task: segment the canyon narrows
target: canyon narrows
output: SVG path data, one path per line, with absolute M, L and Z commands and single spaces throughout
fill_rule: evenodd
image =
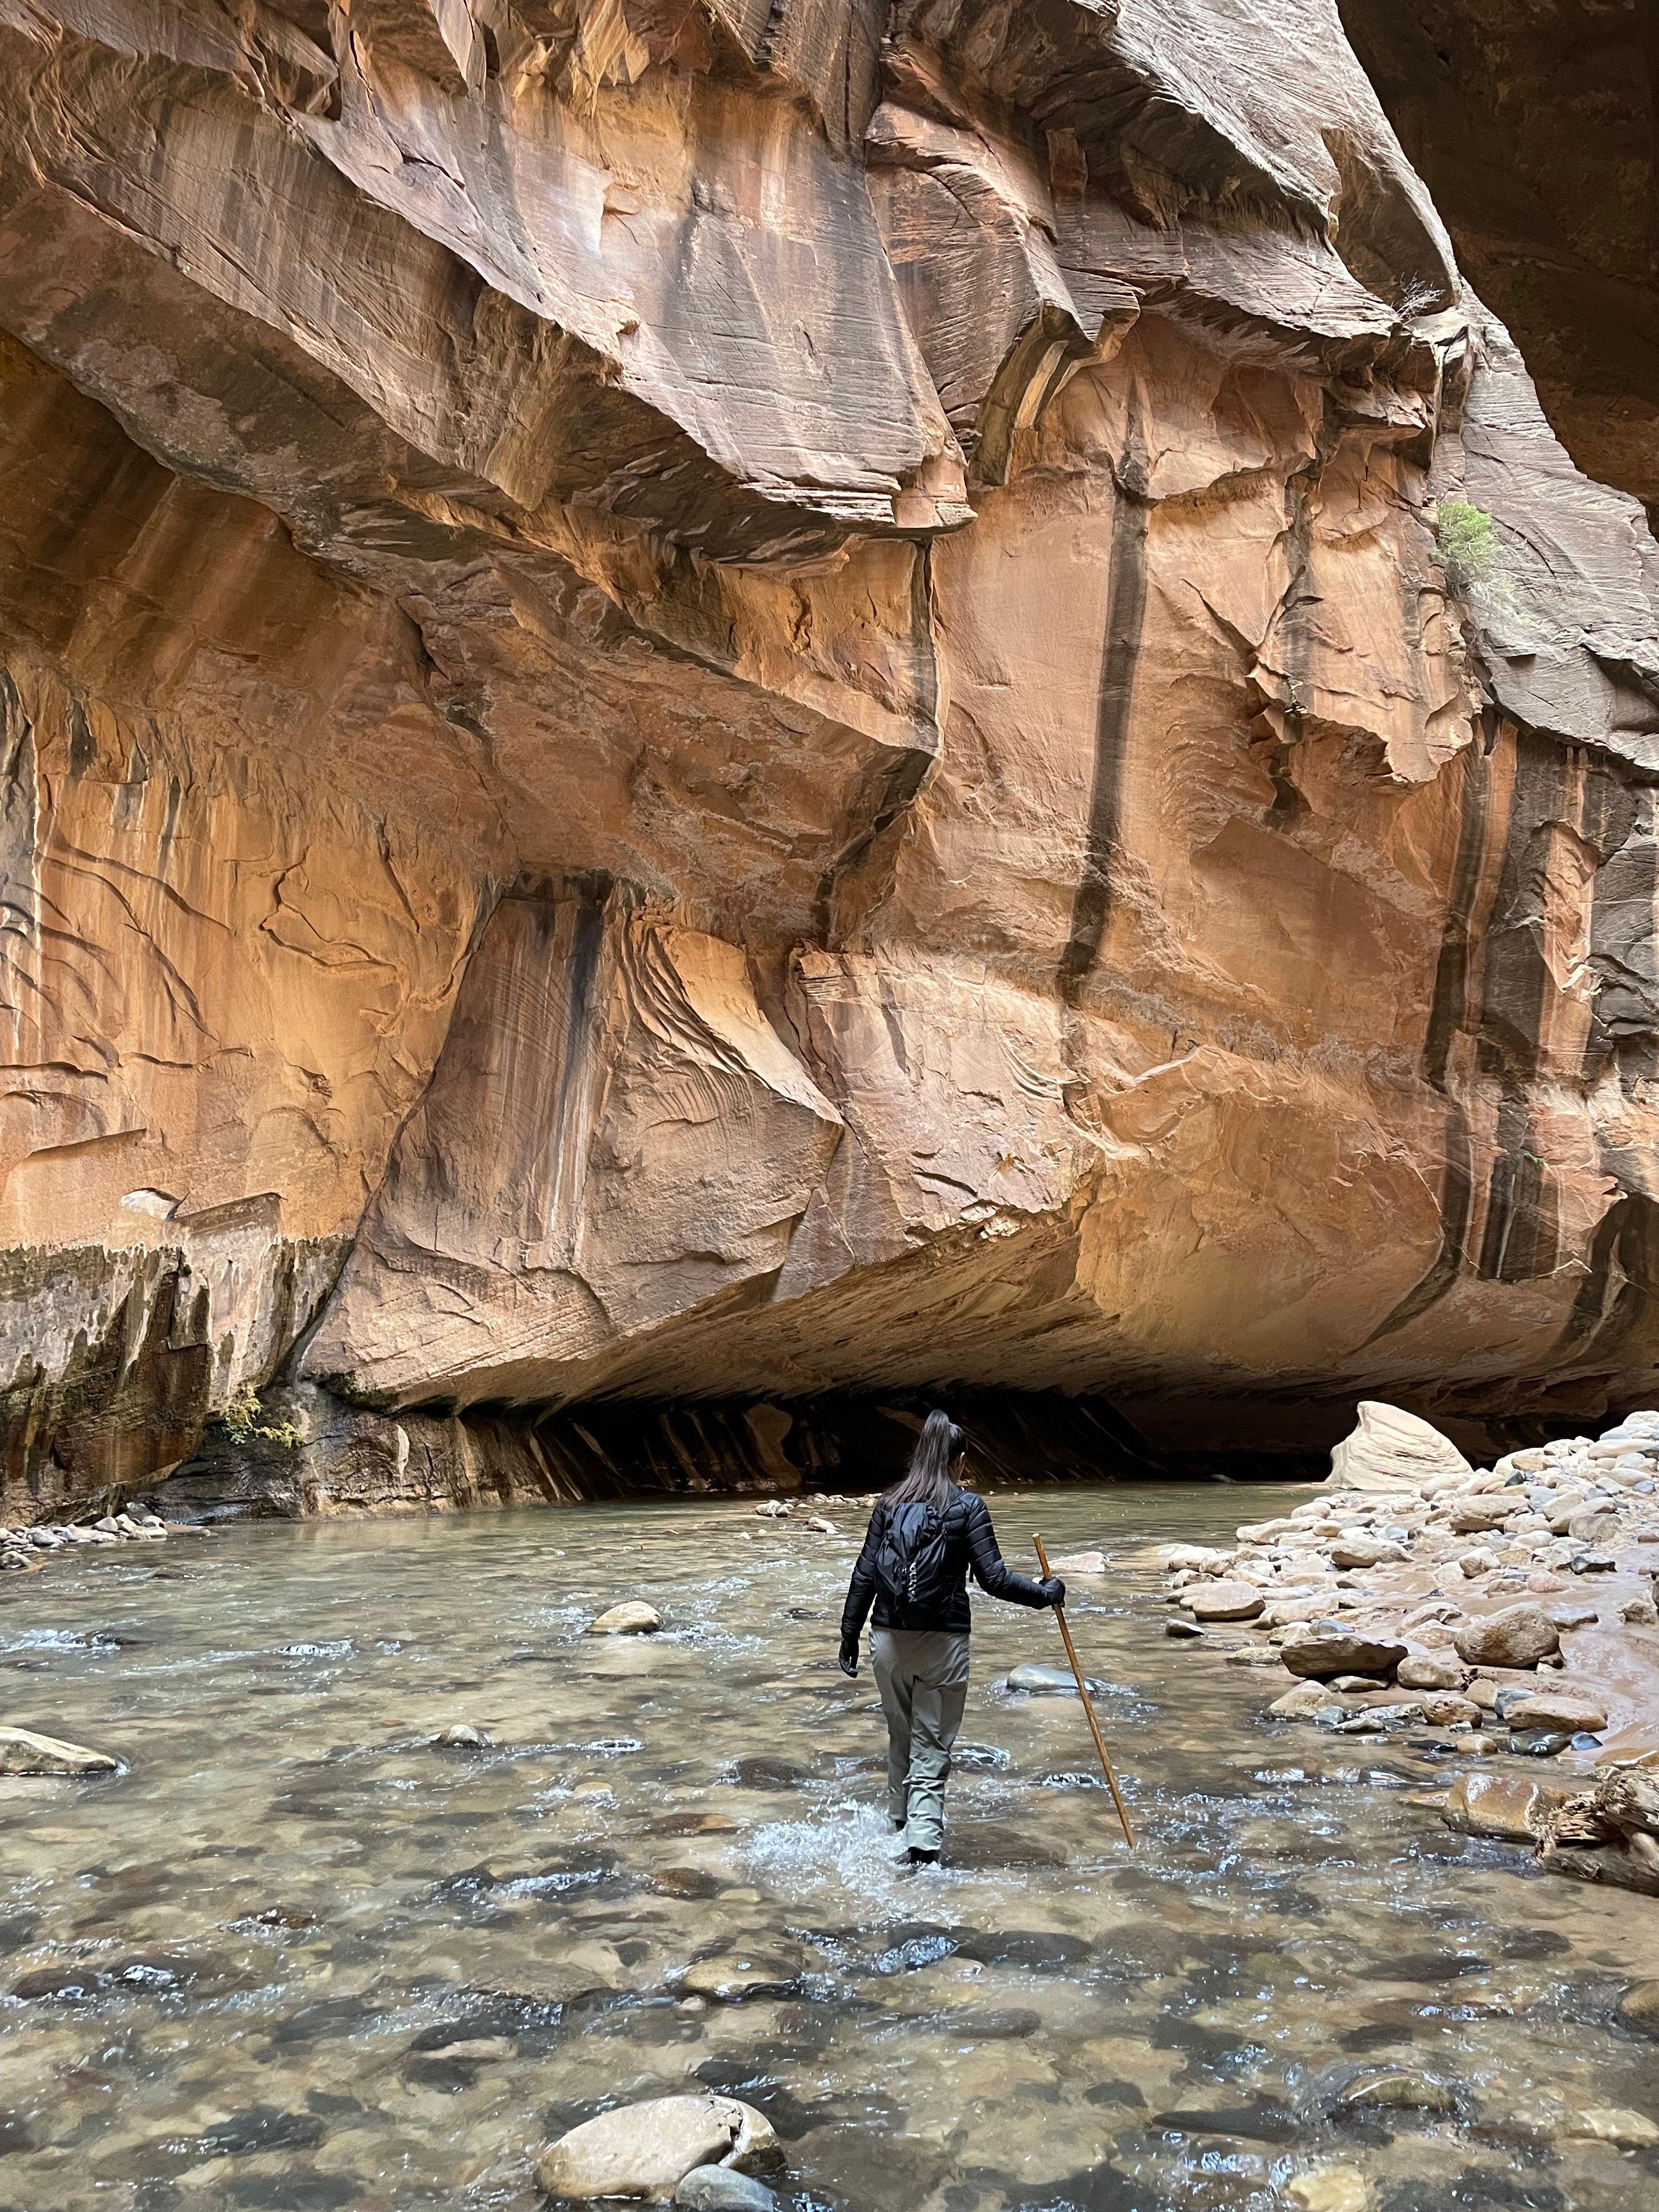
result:
M 1509 334 L 1474 293 L 1328 0 L 364 0 L 0 1 L 0 890 L 7 1518 L 68 1513 L 162 1480 L 260 1392 L 294 1504 L 475 1494 L 483 1458 L 556 1492 L 562 1468 L 527 1416 L 581 1407 L 731 1401 L 762 1466 L 812 1393 L 953 1386 L 1103 1397 L 1160 1449 L 1332 1442 L 1362 1392 L 1457 1422 L 1576 1425 L 1659 1390 L 1658 556 L 1637 498 L 1581 476 L 1555 437 Z

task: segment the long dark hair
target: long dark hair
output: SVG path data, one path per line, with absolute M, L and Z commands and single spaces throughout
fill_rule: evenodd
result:
M 951 1471 L 967 1446 L 963 1431 L 941 1410 L 936 1409 L 928 1413 L 905 1475 L 884 1493 L 882 1503 L 890 1507 L 916 1502 L 942 1510 L 949 1505 L 957 1488 Z

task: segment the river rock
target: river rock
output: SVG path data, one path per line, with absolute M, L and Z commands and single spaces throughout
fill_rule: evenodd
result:
M 1162 1563 L 1167 1570 L 1173 1571 L 1199 1571 L 1230 1559 L 1232 1554 L 1214 1547 L 1192 1545 L 1176 1545 L 1165 1547 L 1160 1554 Z
M 670 2201 L 688 2173 L 705 2165 L 723 2164 L 747 2172 L 771 2170 L 782 2163 L 782 2152 L 771 2125 L 757 2111 L 736 2099 L 708 2094 L 662 2098 L 606 2112 L 567 2132 L 544 2154 L 537 2168 L 538 2185 L 555 2198 L 623 2197 L 658 2202 Z
M 1340 1535 L 1330 1546 L 1330 1557 L 1333 1565 L 1344 1571 L 1364 1569 L 1405 1560 L 1408 1553 L 1398 1544 L 1382 1537 L 1351 1531 Z
M 1560 2133 L 1568 2138 L 1601 2142 L 1626 2150 L 1644 2149 L 1659 2142 L 1659 2124 L 1645 2115 L 1626 2108 L 1597 2107 L 1585 2109 L 1571 2117 L 1562 2126 Z
M 1632 1984 L 1626 1990 L 1618 2005 L 1617 2016 L 1622 2024 L 1641 2034 L 1659 2038 L 1659 1979 L 1648 1979 Z
M 1600 1732 L 1607 1726 L 1606 1705 L 1589 1693 L 1551 1687 L 1526 1694 L 1512 1700 L 1500 1700 L 1499 1715 L 1513 1730 L 1544 1729 L 1562 1730 L 1570 1735 L 1580 1731 Z
M 805 1968 L 803 1955 L 781 1950 L 752 1948 L 694 1962 L 680 1978 L 679 1991 L 683 1996 L 698 1996 L 727 2006 L 763 1997 L 782 1996 L 793 1987 Z
M 1164 1632 L 1166 1637 L 1177 1639 L 1202 1640 L 1206 1632 L 1196 1622 L 1176 1615 L 1166 1620 L 1164 1624 Z
M 1101 1550 L 1085 1550 L 1050 1559 L 1051 1572 L 1057 1577 L 1074 1576 L 1097 1577 L 1104 1576 L 1108 1571 L 1107 1557 Z
M 1408 1651 L 1406 1644 L 1357 1632 L 1334 1621 L 1315 1623 L 1306 1632 L 1279 1646 L 1280 1656 L 1288 1671 L 1299 1678 L 1325 1680 L 1347 1673 L 1375 1679 L 1389 1679 Z
M 1183 1594 L 1183 1603 L 1198 1620 L 1236 1621 L 1253 1619 L 1262 1611 L 1266 1601 L 1262 1591 L 1254 1584 L 1241 1581 L 1218 1580 L 1197 1583 Z
M 1414 1650 L 1399 1663 L 1395 1677 L 1400 1686 L 1417 1690 L 1462 1691 L 1468 1676 L 1468 1669 L 1453 1656 L 1446 1652 Z
M 1078 1695 L 1076 1679 L 1070 1668 L 1031 1663 L 1020 1665 L 1011 1670 L 998 1686 L 1012 1692 L 1032 1695 Z M 1089 1685 L 1091 1691 L 1099 1691 L 1104 1686 L 1091 1679 Z
M 1383 1401 L 1363 1401 L 1358 1405 L 1356 1427 L 1333 1451 L 1328 1486 L 1364 1491 L 1421 1490 L 1431 1479 L 1474 1472 L 1462 1453 L 1428 1421 Z
M 477 1749 L 489 1747 L 491 1741 L 487 1734 L 465 1723 L 452 1723 L 440 1731 L 432 1741 L 435 1747 L 463 1749 Z
M 1566 1792 L 1532 1781 L 1489 1771 L 1477 1771 L 1461 1777 L 1449 1795 L 1441 1814 L 1445 1825 L 1457 1832 L 1500 1840 L 1529 1844 L 1536 1839 L 1548 1815 L 1565 1802 Z
M 684 2212 L 776 2212 L 778 2199 L 771 2190 L 752 2175 L 720 2165 L 708 2165 L 695 2167 L 682 2179 L 674 2193 L 674 2203 Z
M 1548 1613 L 1537 1605 L 1522 1602 L 1464 1622 L 1454 1632 L 1454 1647 L 1466 1663 L 1522 1668 L 1533 1667 L 1559 1650 L 1559 1632 Z
M 1382 2068 L 1362 2075 L 1342 2091 L 1336 2102 L 1340 2112 L 1351 2112 L 1371 2109 L 1445 2115 L 1456 2112 L 1457 2098 L 1450 2086 L 1412 2068 Z
M 122 1762 L 108 1754 L 18 1727 L 0 1726 L 0 1775 L 32 1775 L 89 1776 L 122 1771 Z
M 1492 1494 L 1464 1496 L 1451 1504 L 1447 1516 L 1449 1528 L 1455 1534 L 1471 1534 L 1498 1530 L 1516 1516 L 1518 1509 L 1516 1498 L 1506 1491 Z
M 1364 2173 L 1352 2166 L 1330 2166 L 1293 2177 L 1285 2184 L 1283 2192 L 1287 2201 L 1301 2212 L 1369 2212 L 1373 2199 Z
M 1459 1692 L 1449 1691 L 1430 1691 L 1423 1693 L 1419 1700 L 1423 1718 L 1433 1727 L 1474 1726 L 1482 1717 L 1483 1709 Z
M 654 1633 L 662 1627 L 662 1617 L 653 1607 L 641 1601 L 628 1601 L 615 1605 L 594 1619 L 589 1625 L 586 1633 L 602 1635 L 629 1635 Z
M 1272 1702 L 1267 1710 L 1277 1717 L 1291 1719 L 1313 1719 L 1325 1711 L 1340 1712 L 1344 1710 L 1341 1701 L 1322 1683 L 1310 1680 L 1299 1682 Z

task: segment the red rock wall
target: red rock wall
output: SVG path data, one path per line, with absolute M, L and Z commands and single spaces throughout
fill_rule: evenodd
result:
M 186 1459 L 238 1389 L 305 1382 L 322 1440 L 400 1413 L 963 1385 L 1106 1394 L 1167 1446 L 1290 1442 L 1361 1391 L 1476 1419 L 1638 1395 L 1659 1354 L 1653 1144 L 1659 559 L 1635 502 L 1578 476 L 1547 424 L 1510 340 L 1473 293 L 1326 0 L 1263 0 L 1247 19 L 1200 1 L 831 1 L 247 7 L 0 8 L 0 651 L 7 1511 L 36 1514 L 149 1482 Z M 1494 518 L 1491 573 L 1448 576 L 1435 523 L 1452 498 Z M 381 1449 L 374 1494 L 395 1494 L 410 1443 Z

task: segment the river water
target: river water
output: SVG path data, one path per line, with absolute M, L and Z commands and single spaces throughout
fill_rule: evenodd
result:
M 1287 2181 L 1329 2164 L 1358 2170 L 1379 2212 L 1502 2206 L 1653 2212 L 1659 2154 L 1571 2136 L 1575 2114 L 1611 2106 L 1659 2114 L 1656 2054 L 1612 2016 L 1629 1978 L 1659 1973 L 1659 1906 L 1532 1874 L 1522 1851 L 1452 1837 L 1419 1799 L 1448 1775 L 1431 1753 L 1265 1720 L 1252 1673 L 1164 1638 L 1158 1577 L 1146 1565 L 1074 1587 L 1074 1624 L 1141 1839 L 1124 1850 L 1075 1699 L 998 1692 L 1011 1665 L 1063 1659 L 1050 1618 L 977 1601 L 974 1676 L 942 1873 L 895 1866 L 878 1807 L 882 1731 L 867 1668 L 850 1684 L 836 1670 L 836 1616 L 862 1514 L 838 1508 L 838 1538 L 773 1529 L 736 1501 L 242 1529 L 61 1559 L 0 1595 L 5 1717 L 117 1753 L 130 1770 L 105 1783 L 0 1782 L 0 2206 L 6 2212 L 292 2212 L 534 2207 L 533 2157 L 553 2134 L 608 2105 L 712 2084 L 760 2106 L 786 2140 L 795 2212 L 1273 2212 Z M 1283 1491 L 1130 1486 L 1006 1493 L 992 1501 L 1006 1556 L 1029 1569 L 1034 1530 L 1058 1553 L 1089 1543 L 1127 1559 L 1156 1540 L 1206 1540 L 1294 1501 Z M 1357 2078 L 1398 2065 L 1441 2111 L 1387 2108 L 1334 2118 Z M 638 1595 L 660 1607 L 665 1632 L 651 1640 L 585 1637 L 602 1607 Z M 429 1740 L 453 1721 L 489 1731 L 487 1752 L 437 1751 Z

